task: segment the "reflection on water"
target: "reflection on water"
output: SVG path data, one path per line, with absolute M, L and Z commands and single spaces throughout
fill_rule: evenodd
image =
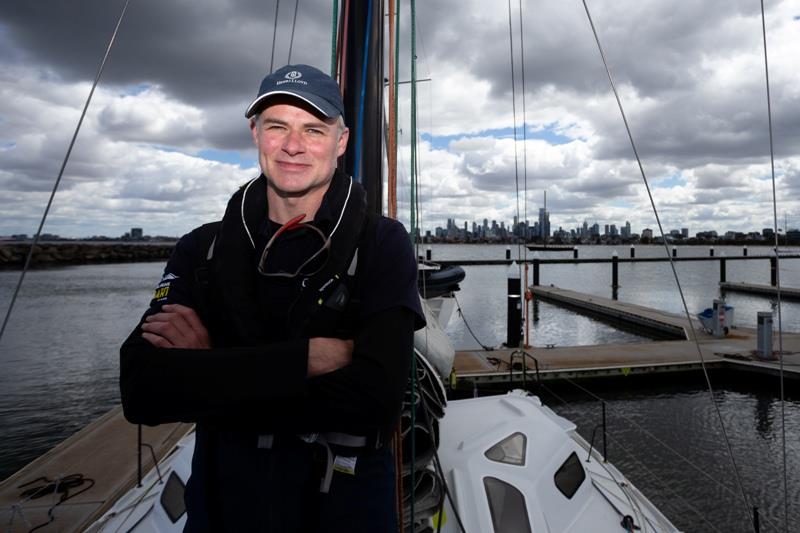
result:
M 97 265 L 30 271 L 26 277 L 0 347 L 0 445 L 0 479 L 6 477 L 118 403 L 118 348 L 137 322 L 149 300 L 155 283 L 160 277 L 164 265 L 156 263 Z M 5 310 L 19 275 L 18 271 L 0 271 L 0 300 Z
M 680 528 L 686 531 L 752 532 L 746 508 L 759 507 L 762 531 L 784 531 L 783 466 L 781 431 L 781 403 L 776 399 L 777 383 L 774 379 L 757 387 L 743 386 L 742 381 L 718 375 L 711 375 L 719 391 L 715 395 L 731 445 L 748 502 L 745 506 L 724 442 L 717 415 L 705 389 L 678 385 L 642 387 L 633 383 L 627 391 L 604 390 L 597 393 L 606 401 L 609 438 L 608 458 Z M 800 531 L 800 458 L 795 450 L 800 437 L 800 399 L 791 397 L 785 402 L 789 515 L 789 531 Z M 601 419 L 601 409 L 598 402 L 564 384 L 556 392 L 558 399 L 546 391 L 541 392 L 543 399 L 561 415 L 576 423 L 581 434 L 588 440 Z M 594 442 L 600 447 L 600 436 Z

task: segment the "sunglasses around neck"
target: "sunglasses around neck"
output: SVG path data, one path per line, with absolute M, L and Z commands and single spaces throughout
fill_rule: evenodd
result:
M 268 277 L 293 278 L 299 275 L 310 276 L 316 274 L 325 266 L 327 259 L 320 264 L 317 268 L 310 272 L 304 272 L 305 268 L 312 264 L 324 253 L 329 253 L 331 242 L 330 236 L 326 236 L 321 230 L 312 224 L 308 223 L 300 223 L 305 217 L 304 213 L 293 218 L 280 227 L 272 236 L 269 240 L 262 253 L 258 266 L 258 270 L 259 274 Z M 286 271 L 280 270 L 273 272 L 267 271 L 267 258 L 269 253 L 281 235 L 296 230 L 309 230 L 321 239 L 322 245 L 318 250 L 305 260 L 293 271 Z

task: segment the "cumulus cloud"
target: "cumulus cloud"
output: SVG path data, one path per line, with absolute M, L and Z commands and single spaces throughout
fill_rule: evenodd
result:
M 586 221 L 621 225 L 629 219 L 635 231 L 654 224 L 650 201 L 581 4 L 523 2 L 522 15 L 512 6 L 514 82 L 507 6 L 478 0 L 441 0 L 418 3 L 418 75 L 432 79 L 418 86 L 420 198 L 424 226 L 444 225 L 446 219 L 510 221 L 517 213 L 518 182 L 522 212 L 534 219 L 546 188 L 553 226 L 572 227 Z M 48 231 L 74 236 L 125 231 L 136 224 L 151 232 L 178 234 L 194 225 L 219 216 L 228 195 L 255 171 L 253 151 L 243 114 L 270 62 L 301 62 L 329 68 L 331 9 L 326 2 L 301 3 L 292 43 L 293 3 L 282 3 L 272 51 L 274 6 L 255 1 L 227 2 L 200 0 L 190 5 L 143 0 L 130 8 L 65 173 Z M 743 0 L 685 0 L 678 9 L 664 2 L 595 0 L 589 3 L 648 179 L 666 225 L 719 231 L 760 229 L 771 216 L 771 181 L 759 4 Z M 121 4 L 99 0 L 48 1 L 0 3 L 0 199 L 5 207 L 0 233 L 31 233 L 60 166 Z M 786 0 L 766 5 L 778 201 L 783 213 L 800 214 L 800 72 L 796 67 L 798 25 L 796 5 Z M 409 207 L 410 86 L 400 90 L 401 168 L 399 197 L 402 216 L 407 222 Z M 400 78 L 410 77 L 408 6 L 402 6 Z

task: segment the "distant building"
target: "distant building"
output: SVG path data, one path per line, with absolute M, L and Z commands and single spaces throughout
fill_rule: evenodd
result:
M 653 237 L 653 230 L 649 228 L 646 228 L 642 230 L 642 239 L 652 239 Z
M 135 228 L 131 228 L 130 234 L 130 238 L 133 240 L 142 240 L 143 238 L 143 229 L 141 228 L 137 228 L 133 227 Z
M 546 238 L 550 236 L 550 230 L 549 211 L 543 208 L 539 208 L 539 219 L 538 223 L 539 231 L 538 235 L 543 238 Z
M 685 239 L 688 239 L 689 237 L 689 229 L 687 228 L 681 228 L 681 237 Z

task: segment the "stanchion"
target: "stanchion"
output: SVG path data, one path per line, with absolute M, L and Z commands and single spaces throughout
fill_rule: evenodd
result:
M 612 299 L 617 301 L 618 297 L 618 286 L 619 288 L 618 279 L 618 256 L 616 251 L 614 251 L 612 257 Z
M 519 271 L 516 262 L 512 262 L 508 270 L 507 288 L 508 292 L 507 299 L 507 337 L 506 346 L 515 348 L 519 348 L 521 337 L 521 293 Z

